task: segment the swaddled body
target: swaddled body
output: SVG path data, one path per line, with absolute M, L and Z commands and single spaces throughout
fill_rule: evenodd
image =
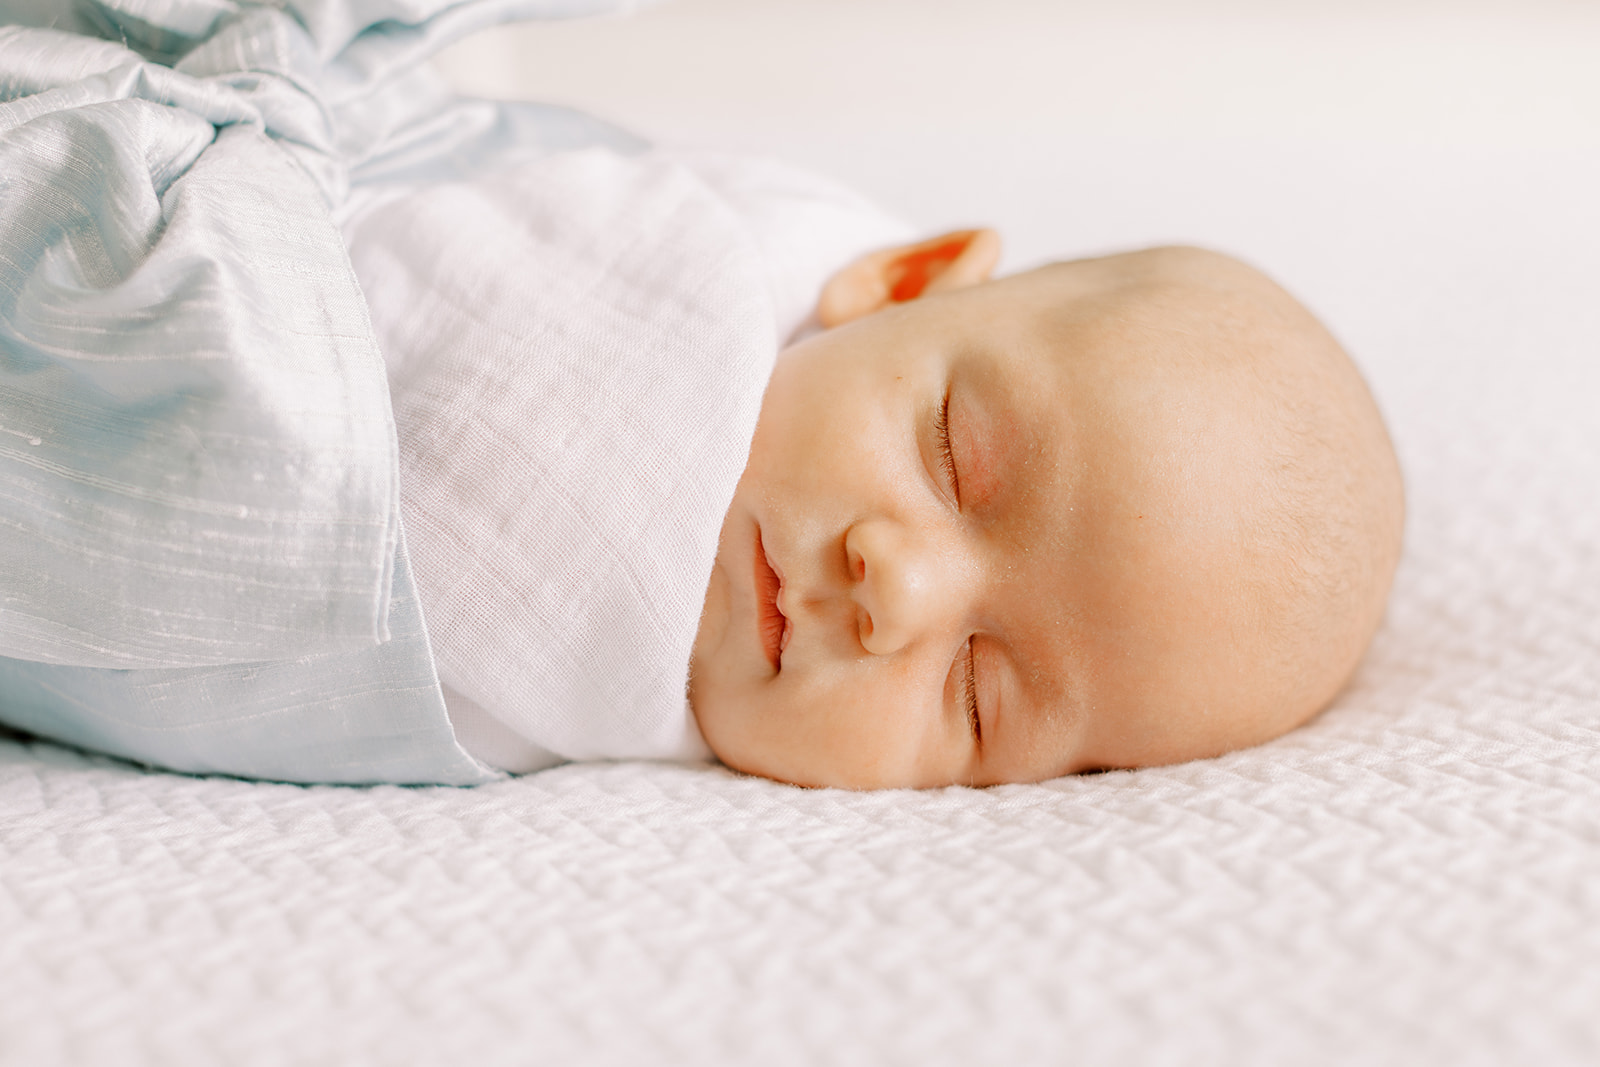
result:
M 495 773 L 460 750 L 446 716 L 428 626 L 472 748 L 518 770 L 560 758 L 703 754 L 684 696 L 688 658 L 722 515 L 739 475 L 778 340 L 821 280 L 817 262 L 890 235 L 892 224 L 819 187 L 762 190 L 762 172 L 652 158 L 629 136 L 563 110 L 456 100 L 434 87 L 417 59 L 506 5 L 364 5 L 365 26 L 335 0 L 223 14 L 200 2 L 129 16 L 110 0 L 70 27 L 0 30 L 9 307 L 0 392 L 6 542 L 0 554 L 0 719 L 44 735 L 175 769 L 308 781 L 478 782 Z M 775 260 L 769 223 L 774 196 L 856 220 Z M 431 576 L 416 587 L 406 524 Z M 393 369 L 396 419 L 392 421 L 384 359 Z

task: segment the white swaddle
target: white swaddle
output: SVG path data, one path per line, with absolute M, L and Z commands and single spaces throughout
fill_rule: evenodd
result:
M 907 238 L 907 228 L 834 184 L 765 160 L 589 149 L 385 198 L 344 223 L 344 233 L 389 370 L 400 444 L 402 515 L 432 646 L 457 737 L 472 755 L 502 769 L 525 772 L 565 759 L 702 757 L 707 754 L 684 699 L 688 662 L 721 522 L 743 465 L 778 342 L 802 326 L 827 275 L 861 252 Z

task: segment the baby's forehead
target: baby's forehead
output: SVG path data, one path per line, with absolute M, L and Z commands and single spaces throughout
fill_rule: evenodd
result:
M 1083 418 L 1096 397 L 1200 372 L 1195 362 L 1206 355 L 1202 328 L 1207 314 L 1203 295 L 1182 287 L 1074 272 L 1046 268 L 1037 278 L 1025 277 L 1008 289 L 1000 282 L 985 301 L 975 299 L 969 311 L 972 340 L 959 355 L 967 372 L 991 389 L 1006 394 L 1015 407 L 1057 409 L 1063 417 Z
M 1223 325 L 1268 330 L 1286 327 L 1293 312 L 1305 312 L 1293 298 L 1255 268 L 1222 254 L 1194 248 L 1159 248 L 1090 259 L 1058 262 L 1000 280 L 1001 286 L 1014 286 L 1018 308 L 1035 316 L 1037 329 L 1168 332 L 1196 339 L 1196 333 Z
M 1054 409 L 1061 419 L 1097 423 L 1102 432 L 1113 422 L 1123 441 L 1138 427 L 1157 432 L 1176 408 L 1187 422 L 1194 416 L 1249 420 L 1308 384 L 1338 345 L 1292 297 L 1256 271 L 1225 257 L 1188 250 L 1158 250 L 1160 254 L 1136 254 L 1052 265 L 994 283 L 996 289 L 974 301 L 970 315 L 997 386 Z

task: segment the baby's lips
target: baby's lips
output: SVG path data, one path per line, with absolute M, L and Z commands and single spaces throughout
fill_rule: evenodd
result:
M 755 533 L 755 548 L 753 592 L 755 598 L 757 635 L 766 659 L 774 670 L 781 670 L 781 657 L 789 624 L 779 605 L 782 589 L 782 579 L 765 548 L 758 523 Z

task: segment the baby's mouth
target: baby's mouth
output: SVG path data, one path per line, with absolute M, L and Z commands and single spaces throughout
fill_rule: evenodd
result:
M 789 622 L 777 605 L 782 586 L 782 580 L 766 555 L 758 525 L 754 556 L 754 585 L 756 600 L 758 633 L 764 653 L 774 670 L 781 670 L 781 654 L 787 643 Z

